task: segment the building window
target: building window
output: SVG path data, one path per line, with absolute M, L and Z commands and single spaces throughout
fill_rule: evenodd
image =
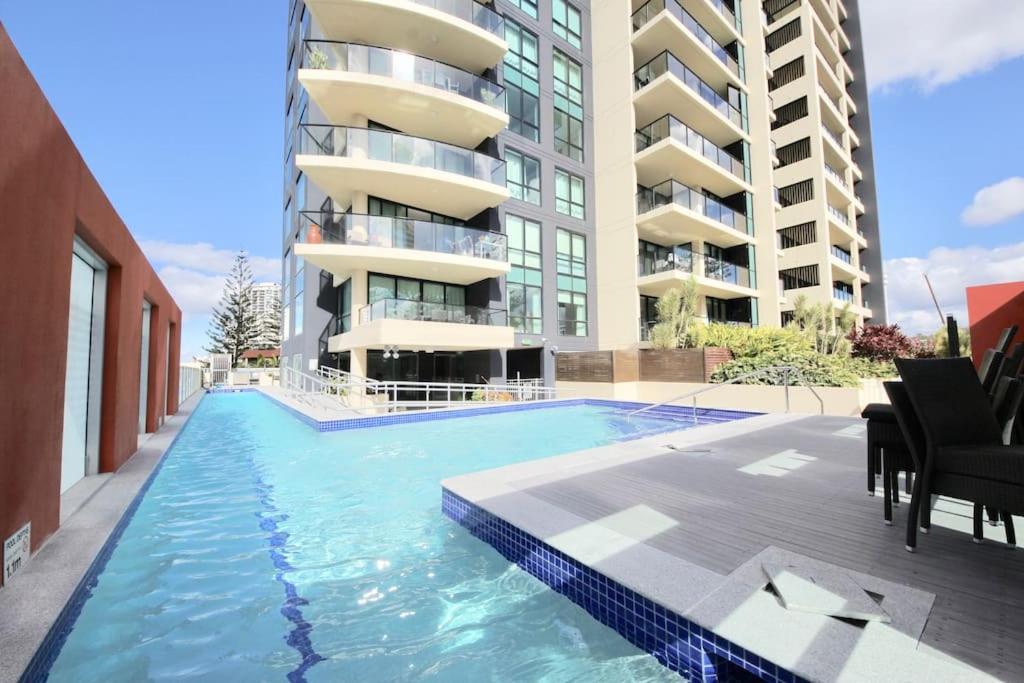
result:
M 587 336 L 587 289 L 586 266 L 586 241 L 584 236 L 561 229 L 556 231 L 557 273 L 557 292 L 559 333 L 565 336 Z
M 582 66 L 555 48 L 553 55 L 554 112 L 555 150 L 577 161 L 583 161 L 583 101 Z
M 553 0 L 552 4 L 553 22 L 553 32 L 577 48 L 581 48 L 582 42 L 582 23 L 580 11 L 565 0 Z
M 538 4 L 536 0 L 505 0 L 510 4 L 520 9 L 531 17 L 535 19 L 538 17 Z
M 507 279 L 507 283 L 510 323 L 518 332 L 536 334 L 542 334 L 542 272 L 541 249 L 541 224 L 513 215 L 506 215 L 506 230 L 509 248 L 509 259 L 512 267 Z
M 580 219 L 585 219 L 585 195 L 583 178 L 569 173 L 560 169 L 556 169 L 555 176 L 556 211 Z
M 537 205 L 541 204 L 540 162 L 536 159 L 511 149 L 506 148 L 505 153 L 507 184 L 513 198 L 528 202 Z
M 540 141 L 539 96 L 539 65 L 537 37 L 514 22 L 506 18 L 505 23 L 505 36 L 509 49 L 505 56 L 504 83 L 506 90 L 506 108 L 510 119 L 509 130 L 535 142 Z
M 291 217 L 291 198 L 289 197 L 286 203 L 283 214 L 283 233 L 286 237 L 290 232 L 292 224 Z

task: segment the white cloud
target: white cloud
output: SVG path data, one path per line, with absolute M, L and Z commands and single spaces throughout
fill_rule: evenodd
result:
M 1004 222 L 1024 213 L 1024 177 L 1012 177 L 997 183 L 986 187 L 980 190 L 975 194 L 972 204 L 962 212 L 962 219 L 965 224 L 975 226 L 986 226 Z
M 140 245 L 147 257 L 155 264 L 171 264 L 200 272 L 225 274 L 229 272 L 237 251 L 215 248 L 212 244 L 204 242 L 194 243 L 175 243 L 156 240 L 141 241 Z M 254 256 L 250 254 L 249 261 L 254 277 L 258 280 L 262 279 L 279 280 L 281 269 L 280 260 L 266 257 Z
M 966 287 L 978 285 L 1021 280 L 1024 276 L 1024 242 L 994 248 L 970 247 L 956 249 L 946 248 L 933 249 L 925 258 L 899 258 L 886 261 L 885 268 L 889 321 L 897 323 L 908 333 L 935 332 L 940 326 L 940 320 L 927 288 L 923 275 L 929 276 L 944 314 L 956 316 L 961 325 L 967 325 Z
M 992 68 L 1002 62 L 1024 56 L 1024 2 L 1016 0 L 860 0 L 868 78 L 871 88 L 878 88 L 908 80 L 928 90 Z

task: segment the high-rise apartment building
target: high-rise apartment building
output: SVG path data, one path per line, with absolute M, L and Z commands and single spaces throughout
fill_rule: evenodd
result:
M 274 282 L 264 282 L 253 285 L 252 290 L 253 310 L 261 324 L 265 324 L 272 319 L 278 309 L 281 297 L 281 284 Z M 257 348 L 268 348 L 276 345 L 275 340 L 270 338 L 265 334 L 261 334 L 257 339 L 256 344 Z
M 865 87 L 856 0 L 496 0 L 296 0 L 290 9 L 287 76 L 282 298 L 284 362 L 307 371 L 326 364 L 377 378 L 475 382 L 505 377 L 553 377 L 554 352 L 634 347 L 645 344 L 657 297 L 692 276 L 698 284 L 700 313 L 708 320 L 744 325 L 782 325 L 798 295 L 839 308 L 849 303 L 860 320 L 880 320 L 884 307 Z

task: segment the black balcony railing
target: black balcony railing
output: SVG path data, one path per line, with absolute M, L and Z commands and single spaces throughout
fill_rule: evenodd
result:
M 297 147 L 299 154 L 345 157 L 397 163 L 452 173 L 505 186 L 505 164 L 503 160 L 478 152 L 431 140 L 381 130 L 314 124 L 301 124 L 298 129 L 299 143 Z
M 635 71 L 634 76 L 634 87 L 636 91 L 641 89 L 659 77 L 667 73 L 671 74 L 681 81 L 685 86 L 707 102 L 725 118 L 741 129 L 745 129 L 744 115 L 741 111 L 700 78 L 677 58 L 666 50 Z
M 343 213 L 311 212 L 301 212 L 300 217 L 300 243 L 325 243 L 415 250 L 474 257 L 498 261 L 507 261 L 507 240 L 504 234 L 474 228 L 406 218 Z
M 507 312 L 503 310 L 456 304 L 404 300 L 388 298 L 376 301 L 361 308 L 359 316 L 360 324 L 366 324 L 376 320 L 384 319 L 480 325 L 506 326 Z
M 488 79 L 437 61 L 394 50 L 358 44 L 319 40 L 306 40 L 302 68 L 328 70 L 385 77 L 399 81 L 424 85 L 453 94 L 459 95 L 505 111 L 505 91 L 502 86 Z

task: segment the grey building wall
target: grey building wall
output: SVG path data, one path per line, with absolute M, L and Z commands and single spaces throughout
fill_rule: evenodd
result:
M 542 349 L 543 375 L 550 384 L 554 381 L 554 351 L 591 350 L 597 348 L 596 259 L 593 157 L 594 145 L 590 2 L 579 0 L 573 3 L 581 12 L 583 28 L 582 49 L 575 48 L 553 33 L 550 1 L 539 2 L 538 18 L 534 19 L 511 3 L 498 0 L 493 8 L 538 37 L 541 123 L 540 142 L 536 143 L 509 131 L 499 133 L 497 147 L 503 159 L 506 145 L 541 162 L 541 205 L 510 199 L 497 212 L 503 233 L 506 215 L 512 213 L 542 224 L 543 302 L 543 334 L 516 334 L 516 347 Z M 559 335 L 557 300 L 556 228 L 562 228 L 584 235 L 587 243 L 588 317 L 588 337 L 568 337 Z M 554 151 L 553 51 L 556 47 L 582 65 L 584 80 L 584 161 L 580 163 Z M 319 291 L 319 270 L 309 264 L 305 265 L 304 318 L 302 333 L 297 335 L 290 330 L 281 352 L 287 360 L 301 354 L 303 368 L 308 368 L 308 360 L 318 356 L 320 336 L 332 315 L 318 307 L 316 301 Z M 579 220 L 555 211 L 555 168 L 561 168 L 585 179 L 585 220 Z M 284 192 L 282 207 L 292 197 L 290 228 L 283 233 L 282 255 L 289 254 L 299 228 L 295 206 L 302 199 L 294 196 L 298 173 L 288 153 L 299 115 L 297 104 L 292 129 L 285 141 Z M 303 2 L 297 0 L 293 22 L 288 33 L 288 45 L 296 65 L 302 58 Z M 507 290 L 505 278 L 476 285 L 488 288 L 492 307 L 507 309 Z M 298 104 L 302 91 L 293 68 L 287 72 L 283 107 L 291 100 Z M 314 183 L 307 183 L 305 210 L 318 210 L 326 196 Z M 503 352 L 492 359 L 490 372 L 493 378 L 504 378 L 507 366 Z M 309 103 L 308 123 L 328 123 L 313 103 Z M 288 283 L 292 256 L 283 263 L 283 284 Z M 294 327 L 294 290 L 289 287 L 291 312 L 289 325 Z M 310 38 L 320 37 L 316 25 L 310 27 Z M 499 83 L 503 81 L 503 65 L 497 71 Z
M 853 159 L 863 171 L 863 179 L 854 186 L 865 205 L 865 215 L 858 217 L 858 226 L 864 233 L 868 241 L 868 247 L 862 255 L 872 282 L 863 286 L 864 298 L 868 300 L 873 314 L 871 324 L 886 324 L 887 316 L 879 209 L 877 197 L 869 107 L 868 87 L 864 59 L 864 47 L 858 0 L 844 0 L 849 16 L 843 25 L 851 44 L 851 50 L 844 56 L 856 79 L 847 87 L 857 107 L 857 113 L 850 122 L 860 140 L 861 146 L 853 152 Z

